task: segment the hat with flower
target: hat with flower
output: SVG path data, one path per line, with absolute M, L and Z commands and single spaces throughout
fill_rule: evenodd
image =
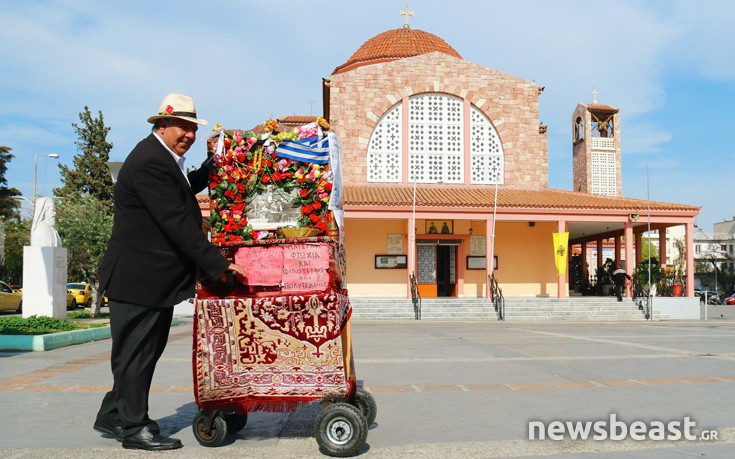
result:
M 147 121 L 150 123 L 155 123 L 157 119 L 176 118 L 203 125 L 207 124 L 206 120 L 197 118 L 196 110 L 193 99 L 188 96 L 174 93 L 165 96 L 161 104 L 157 115 L 149 117 Z

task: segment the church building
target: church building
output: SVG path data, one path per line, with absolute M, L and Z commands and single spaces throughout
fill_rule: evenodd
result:
M 581 253 L 594 248 L 601 254 L 603 243 L 614 244 L 615 257 L 630 274 L 641 259 L 641 233 L 656 229 L 664 241 L 667 227 L 684 225 L 686 247 L 691 248 L 697 206 L 622 197 L 619 108 L 596 103 L 578 104 L 570 119 L 570 148 L 573 159 L 573 190 L 549 189 L 546 126 L 539 122 L 539 100 L 544 88 L 534 82 L 465 60 L 452 46 L 434 34 L 409 27 L 408 14 L 402 28 L 388 30 L 369 39 L 323 81 L 324 115 L 341 142 L 347 264 L 347 286 L 351 296 L 410 298 L 410 278 L 414 275 L 422 297 L 489 297 L 488 280 L 492 272 L 507 296 L 536 296 L 567 297 L 574 288 L 567 275 L 557 275 L 553 234 L 568 232 L 569 247 Z M 693 261 L 687 249 L 686 296 L 693 296 Z
M 569 191 L 548 188 L 547 128 L 539 121 L 539 100 L 544 88 L 532 81 L 464 60 L 459 52 L 437 35 L 409 27 L 407 7 L 405 25 L 373 36 L 322 80 L 323 114 L 340 140 L 341 150 L 347 290 L 352 298 L 411 298 L 412 278 L 422 298 L 490 298 L 489 283 L 492 275 L 507 297 L 567 297 L 578 289 L 579 279 L 570 279 L 570 269 L 557 269 L 557 256 L 577 253 L 586 261 L 588 250 L 600 254 L 612 247 L 615 260 L 630 274 L 642 258 L 642 235 L 650 230 L 658 233 L 661 260 L 666 260 L 666 228 L 683 226 L 686 251 L 685 296 L 693 296 L 693 250 L 694 219 L 700 212 L 699 206 L 626 198 L 622 194 L 619 108 L 596 102 L 578 104 L 569 119 L 570 152 L 573 156 L 573 182 Z M 314 117 L 290 116 L 277 121 L 286 126 L 314 121 Z M 596 256 L 598 267 L 583 264 L 583 278 L 603 265 L 603 256 Z M 568 245 L 554 241 L 554 233 L 568 233 Z

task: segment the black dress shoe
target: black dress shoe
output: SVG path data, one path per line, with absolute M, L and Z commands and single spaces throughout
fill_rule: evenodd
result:
M 98 420 L 96 420 L 93 426 L 94 430 L 104 434 L 110 435 L 119 442 L 123 442 L 123 434 L 121 426 L 113 426 Z
M 139 449 L 151 451 L 155 451 L 177 449 L 183 447 L 182 443 L 177 439 L 164 436 L 152 430 L 149 426 L 145 426 L 141 430 L 134 434 L 123 438 L 122 443 L 123 448 L 130 449 Z

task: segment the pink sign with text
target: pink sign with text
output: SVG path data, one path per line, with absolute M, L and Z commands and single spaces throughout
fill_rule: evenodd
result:
M 292 244 L 284 247 L 283 256 L 283 292 L 291 292 L 322 291 L 329 287 L 329 247 L 325 244 Z
M 235 263 L 240 266 L 245 270 L 247 279 L 247 284 L 252 285 L 264 286 L 279 285 L 282 280 L 282 273 L 284 269 L 284 250 L 282 246 L 256 247 L 241 247 L 235 254 Z

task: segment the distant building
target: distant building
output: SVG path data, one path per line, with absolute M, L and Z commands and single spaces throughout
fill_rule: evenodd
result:
M 735 269 L 735 217 L 728 219 L 713 224 L 713 232 L 707 233 L 698 228 L 695 233 L 693 242 L 694 258 L 698 273 L 695 284 L 703 290 L 722 290 L 722 278 L 716 279 L 715 265 L 719 273 L 725 272 L 730 275 Z

